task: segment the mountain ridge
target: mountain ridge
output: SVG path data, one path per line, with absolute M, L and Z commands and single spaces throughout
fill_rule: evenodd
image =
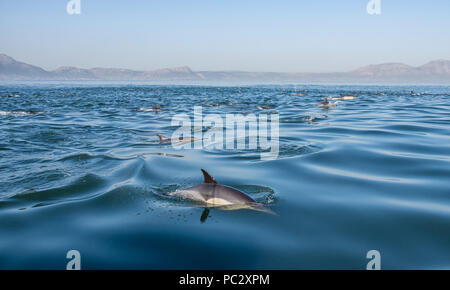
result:
M 135 70 L 120 68 L 105 68 L 97 67 L 86 69 L 69 66 L 61 66 L 54 70 L 48 71 L 33 65 L 18 61 L 8 55 L 0 53 L 0 80 L 36 80 L 41 81 L 50 80 L 73 81 L 95 80 L 100 81 L 192 81 L 204 82 L 209 81 L 269 82 L 378 82 L 426 82 L 450 84 L 450 60 L 438 59 L 416 67 L 401 63 L 385 63 L 368 65 L 346 72 L 323 73 L 291 72 L 269 72 L 227 71 L 193 71 L 189 66 L 184 66 L 151 70 Z

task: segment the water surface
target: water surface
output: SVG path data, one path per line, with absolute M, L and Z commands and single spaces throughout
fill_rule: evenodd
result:
M 66 252 L 74 248 L 82 254 L 82 269 L 366 269 L 366 253 L 373 249 L 380 251 L 383 269 L 450 269 L 450 129 L 450 87 L 354 86 L 280 86 L 258 86 L 224 87 L 73 84 L 2 84 L 0 92 L 0 269 L 66 269 Z M 159 144 L 157 133 L 170 136 L 175 128 L 170 125 L 174 114 L 185 113 L 192 116 L 194 105 L 216 104 L 220 107 L 203 107 L 203 113 L 280 113 L 279 159 L 262 161 L 258 151 L 246 150 L 192 149 L 176 150 L 168 144 Z M 275 216 L 250 210 L 228 211 L 212 209 L 206 222 L 200 221 L 203 209 L 185 201 L 168 197 L 167 193 L 202 182 L 201 167 L 207 170 L 221 183 L 240 189 L 279 214 Z M 336 96 L 340 93 L 355 94 L 356 100 L 342 101 L 330 109 L 315 106 L 326 96 Z M 156 102 L 168 111 L 142 112 L 141 108 L 151 108 Z M 255 107 L 269 104 L 271 109 L 263 112 Z M 418 91 L 421 96 L 410 96 L 410 90 Z M 295 94 L 306 90 L 306 95 Z

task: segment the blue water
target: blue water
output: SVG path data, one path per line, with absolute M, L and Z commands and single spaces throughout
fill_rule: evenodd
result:
M 365 269 L 367 262 L 366 253 L 373 248 L 381 253 L 381 267 L 385 269 L 450 269 L 450 96 L 450 87 L 356 86 L 274 86 L 225 87 L 75 84 L 2 84 L 0 92 L 0 269 L 66 269 L 66 252 L 73 249 L 81 252 L 81 269 Z M 175 128 L 171 124 L 172 117 L 179 113 L 193 114 L 194 105 L 218 103 L 221 107 L 203 107 L 203 114 L 249 113 L 278 112 L 280 120 L 279 157 L 274 160 L 261 160 L 259 153 L 251 150 L 189 149 L 177 150 L 167 143 L 159 144 L 156 134 L 171 135 Z M 276 212 L 279 216 L 248 210 L 226 211 L 212 208 L 205 222 L 200 221 L 203 209 L 187 201 L 168 197 L 167 193 L 203 182 L 200 168 L 208 170 L 220 183 L 240 189 Z M 337 96 L 340 92 L 358 95 L 355 100 L 342 101 L 330 109 L 316 106 L 326 96 Z M 166 111 L 145 113 L 139 109 L 151 107 L 158 102 Z M 272 108 L 263 112 L 255 107 L 269 103 Z M 410 90 L 420 92 L 421 96 L 410 96 Z M 294 91 L 308 90 L 304 97 Z

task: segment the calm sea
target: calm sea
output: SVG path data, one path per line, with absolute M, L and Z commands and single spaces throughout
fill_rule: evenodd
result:
M 365 256 L 370 249 L 380 251 L 382 269 L 450 269 L 450 96 L 450 86 L 254 86 L 230 87 L 70 84 L 1 84 L 0 93 L 0 269 L 66 269 L 68 250 L 80 251 L 82 269 L 363 269 L 369 261 Z M 275 160 L 261 160 L 260 150 L 207 148 L 177 150 L 169 143 L 160 143 L 156 134 L 171 136 L 176 128 L 171 123 L 173 116 L 183 113 L 193 117 L 194 106 L 218 103 L 218 107 L 203 106 L 203 114 L 279 114 L 279 155 Z M 276 212 L 279 216 L 248 210 L 211 210 L 205 222 L 200 221 L 203 209 L 185 200 L 170 198 L 167 194 L 202 182 L 201 168 L 205 169 L 221 183 L 239 189 Z M 326 96 L 337 96 L 341 93 L 356 95 L 357 99 L 341 101 L 329 108 L 316 106 Z M 157 103 L 164 109 L 158 112 L 141 110 Z M 268 103 L 271 109 L 257 109 Z

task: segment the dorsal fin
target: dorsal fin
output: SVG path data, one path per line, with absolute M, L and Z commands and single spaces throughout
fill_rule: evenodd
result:
M 160 141 L 161 142 L 168 139 L 168 138 L 163 135 L 159 134 L 156 135 L 159 137 Z
M 210 183 L 217 184 L 218 182 L 207 172 L 203 169 L 201 169 L 202 172 L 204 176 L 204 183 Z

